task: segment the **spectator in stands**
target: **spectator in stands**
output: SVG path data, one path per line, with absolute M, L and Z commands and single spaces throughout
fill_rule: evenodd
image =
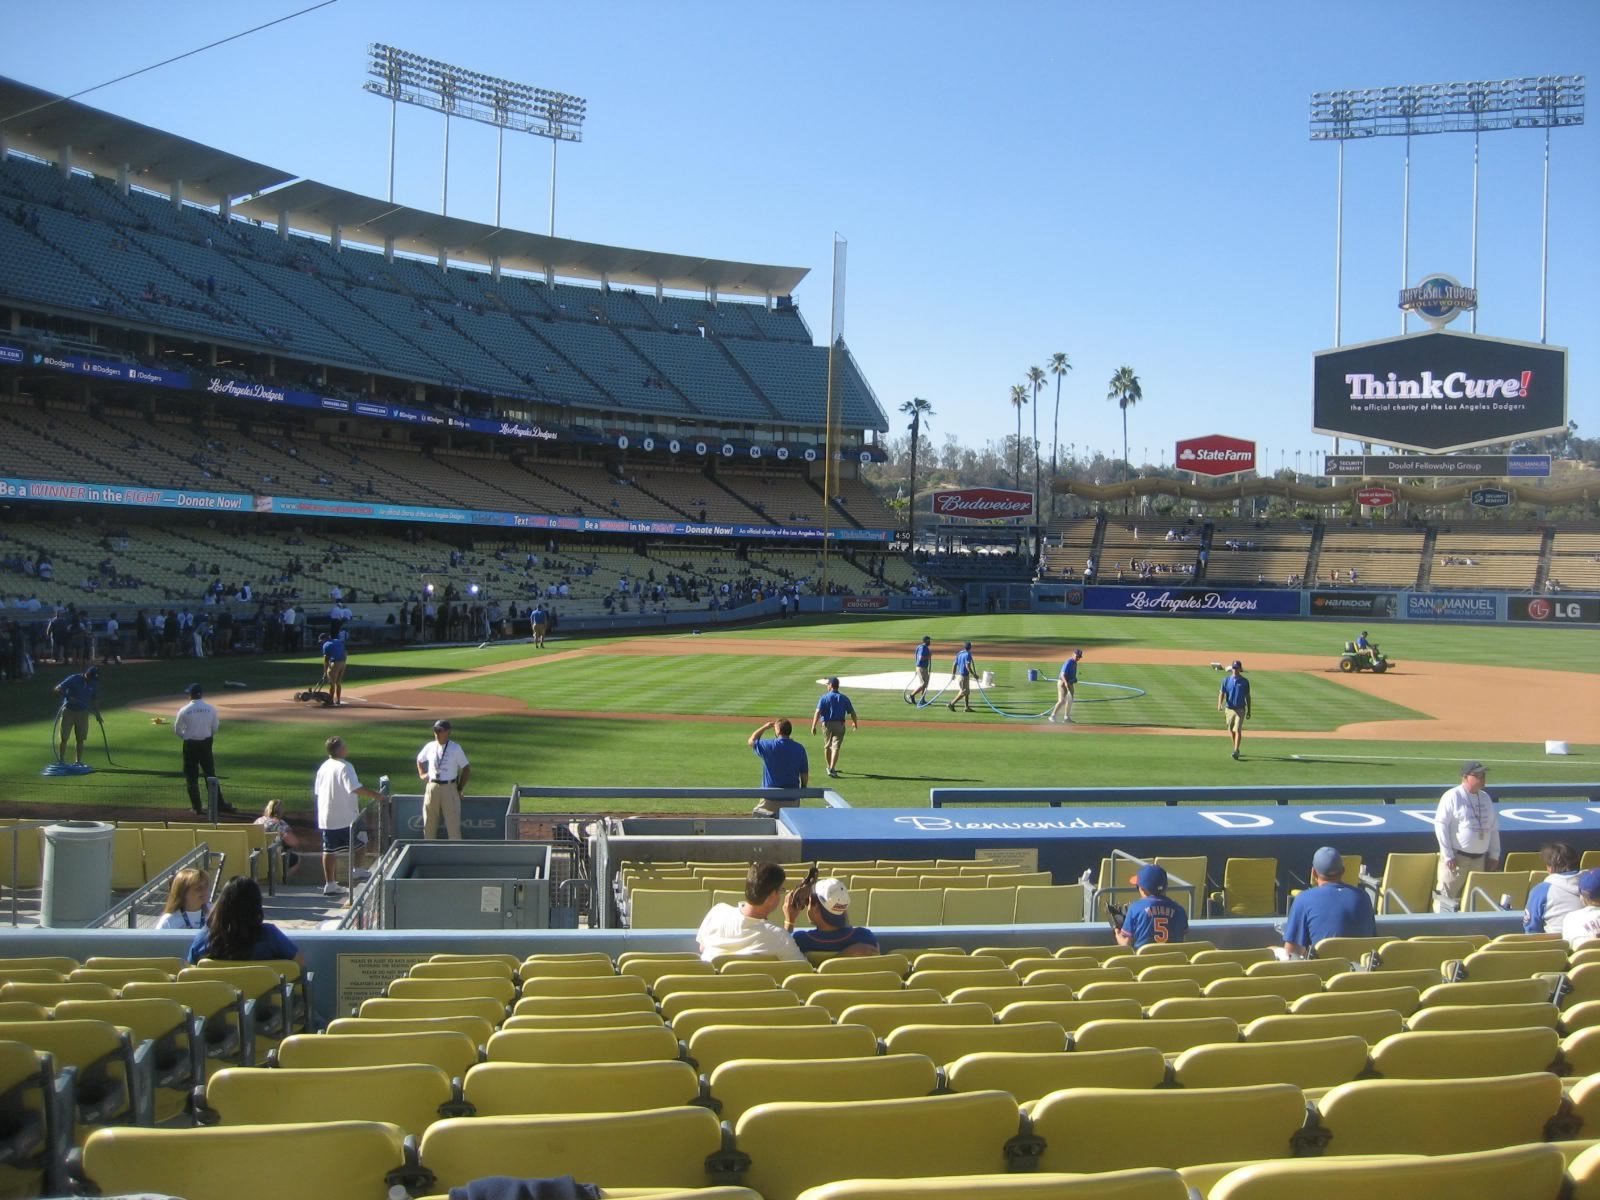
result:
M 1315 944 L 1327 937 L 1376 937 L 1375 916 L 1371 900 L 1363 888 L 1345 883 L 1343 879 L 1345 868 L 1342 857 L 1333 847 L 1322 847 L 1314 854 L 1312 862 L 1312 887 L 1301 892 L 1292 902 L 1284 932 L 1286 953 L 1292 957 L 1311 957 Z
M 1236 659 L 1231 665 L 1229 674 L 1224 678 L 1218 694 L 1217 705 L 1218 711 L 1225 711 L 1225 724 L 1232 743 L 1231 757 L 1236 760 L 1240 759 L 1244 721 L 1252 715 L 1250 682 L 1244 674 L 1241 662 Z
M 291 960 L 303 965 L 303 956 L 296 944 L 272 924 L 265 921 L 260 889 L 254 880 L 236 875 L 223 886 L 205 926 L 195 938 L 187 953 L 187 961 L 193 965 L 204 958 L 225 961 Z
M 52 689 L 61 699 L 59 742 L 57 752 L 58 761 L 65 763 L 65 752 L 69 734 L 75 738 L 75 762 L 81 766 L 84 743 L 87 737 L 89 715 L 93 714 L 96 720 L 103 723 L 98 704 L 98 681 L 100 672 L 98 667 L 90 667 L 83 672 L 69 675 Z
M 313 786 L 322 845 L 322 863 L 324 878 L 323 895 L 334 897 L 344 895 L 345 889 L 337 882 L 338 853 L 350 849 L 351 829 L 359 814 L 358 796 L 373 800 L 381 799 L 379 793 L 362 785 L 353 765 L 347 761 L 348 747 L 342 738 L 333 735 L 324 743 L 327 757 L 318 769 Z
M 1434 819 L 1439 855 L 1434 905 L 1437 912 L 1457 912 L 1466 877 L 1470 871 L 1496 869 L 1501 856 L 1497 815 L 1491 796 L 1484 788 L 1486 769 L 1482 762 L 1470 761 L 1463 766 L 1461 783 L 1441 796 Z
M 804 961 L 804 956 L 794 937 L 767 919 L 771 912 L 786 900 L 784 889 L 786 878 L 783 868 L 774 862 L 755 862 L 748 869 L 743 900 L 738 906 L 722 903 L 712 906 L 697 930 L 696 940 L 701 958 L 708 962 L 727 955 L 769 957 L 785 961 Z
M 852 729 L 859 730 L 857 714 L 849 697 L 840 691 L 840 681 L 836 675 L 827 679 L 827 690 L 820 698 L 811 723 L 811 733 L 814 737 L 820 720 L 825 730 L 825 760 L 828 777 L 838 778 L 837 763 L 846 731 L 845 725 L 847 718 Z
M 1166 870 L 1158 865 L 1148 864 L 1139 869 L 1132 880 L 1140 892 L 1140 899 L 1127 907 L 1114 933 L 1119 945 L 1136 948 L 1153 943 L 1183 942 L 1189 925 L 1185 908 L 1166 897 L 1168 878 Z
M 175 873 L 169 888 L 169 893 L 156 927 L 161 929 L 176 928 L 195 930 L 204 928 L 209 914 L 209 878 L 204 870 L 197 868 L 185 868 Z
M 1524 931 L 1531 934 L 1560 933 L 1565 917 L 1584 906 L 1578 889 L 1580 858 L 1576 850 L 1567 843 L 1551 842 L 1541 847 L 1541 856 L 1548 873 L 1546 878 L 1530 890 L 1523 916 Z
M 1584 905 L 1570 913 L 1563 919 L 1560 931 L 1563 938 L 1574 950 L 1584 943 L 1600 937 L 1600 869 L 1592 869 L 1581 872 L 1578 879 L 1578 891 Z
M 809 889 L 803 884 L 789 893 L 784 902 L 784 926 L 803 953 L 832 952 L 851 957 L 880 954 L 878 940 L 869 928 L 851 926 L 848 914 L 850 896 L 844 882 L 832 877 L 818 880 Z M 814 928 L 810 931 L 795 931 L 795 924 L 800 911 L 805 911 Z
M 765 721 L 748 736 L 747 744 L 763 763 L 762 787 L 769 789 L 794 789 L 809 786 L 809 764 L 805 747 L 792 739 L 792 722 L 786 718 Z M 752 809 L 753 815 L 769 817 L 777 816 L 781 807 L 793 806 L 799 802 L 764 799 Z M 776 738 L 762 738 L 768 729 L 776 732 Z

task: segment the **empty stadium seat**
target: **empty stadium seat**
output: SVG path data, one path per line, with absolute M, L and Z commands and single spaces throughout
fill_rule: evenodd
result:
M 574 1064 L 670 1060 L 679 1057 L 678 1039 L 665 1026 L 609 1029 L 577 1029 L 501 1030 L 491 1037 L 485 1049 L 489 1061 L 534 1063 L 539 1062 Z
M 846 1104 L 864 1100 L 910 1098 L 932 1094 L 939 1079 L 934 1061 L 924 1055 L 891 1053 L 879 1056 L 818 1060 L 733 1059 L 719 1065 L 709 1074 L 709 1093 L 719 1103 L 722 1119 L 734 1122 L 757 1105 L 782 1101 Z
M 729 1026 L 713 1026 L 700 1029 L 687 1043 L 687 1053 L 703 1073 L 710 1075 L 721 1063 L 744 1058 L 793 1060 L 866 1057 L 877 1053 L 877 1038 L 869 1028 L 853 1025 L 828 1025 L 813 1027 L 772 1028 Z
M 982 1025 L 918 1024 L 902 1025 L 890 1031 L 884 1039 L 887 1052 L 921 1054 L 940 1064 L 951 1062 L 965 1055 L 984 1051 L 1050 1053 L 1065 1051 L 1067 1047 L 1067 1032 L 1059 1025 L 1049 1022 Z
M 843 1181 L 807 1189 L 798 1200 L 1188 1200 L 1188 1191 L 1180 1173 L 1159 1169 L 1145 1169 L 1089 1175 L 986 1175 L 939 1179 L 888 1180 L 874 1179 Z
M 955 1092 L 998 1090 L 1011 1094 L 1019 1104 L 1026 1104 L 1063 1089 L 1082 1087 L 1145 1089 L 1160 1086 L 1166 1079 L 1166 1060 L 1160 1050 L 1150 1046 L 1094 1051 L 1049 1052 L 981 1051 L 964 1055 L 947 1064 L 948 1087 Z
M 644 1062 L 567 1064 L 492 1062 L 475 1065 L 466 1074 L 462 1095 L 479 1116 L 513 1116 L 591 1112 L 623 1112 L 690 1105 L 697 1100 L 701 1089 L 694 1068 L 682 1061 L 661 1060 Z
M 681 1041 L 687 1041 L 700 1029 L 715 1025 L 753 1027 L 816 1027 L 830 1024 L 833 1018 L 826 1010 L 815 1006 L 802 1005 L 789 1007 L 761 1009 L 689 1009 L 678 1014 L 672 1022 L 671 1031 Z
M 1317 1101 L 1321 1125 L 1331 1136 L 1324 1152 L 1331 1155 L 1420 1154 L 1440 1155 L 1492 1149 L 1547 1140 L 1547 1126 L 1562 1106 L 1561 1081 L 1552 1074 L 1533 1073 L 1491 1078 L 1461 1078 L 1445 1080 L 1369 1079 L 1338 1085 Z
M 305 1122 L 378 1121 L 395 1125 L 416 1136 L 447 1112 L 454 1098 L 450 1077 L 435 1065 L 407 1064 L 317 1070 L 229 1068 L 217 1072 L 206 1082 L 201 1124 L 242 1125 L 281 1125 Z
M 1300 1200 L 1309 1195 L 1403 1197 L 1407 1200 L 1456 1200 L 1469 1195 L 1492 1196 L 1500 1200 L 1555 1200 L 1563 1191 L 1564 1161 L 1560 1150 L 1552 1146 L 1531 1145 L 1472 1153 L 1431 1156 L 1407 1155 L 1348 1160 L 1328 1157 L 1246 1165 L 1229 1172 L 1208 1189 L 1208 1200 Z
M 1251 1021 L 1241 1032 L 1246 1043 L 1293 1041 L 1344 1036 L 1360 1036 L 1371 1045 L 1385 1037 L 1403 1031 L 1404 1017 L 1393 1009 L 1384 1011 L 1333 1014 L 1288 1014 L 1268 1016 Z
M 993 1026 L 995 1013 L 988 1005 L 980 1003 L 933 1003 L 905 1004 L 853 1004 L 843 1010 L 838 1017 L 839 1023 L 866 1025 L 880 1038 L 885 1038 L 894 1030 L 906 1025 L 968 1025 Z
M 1410 1079 L 1446 1079 L 1523 1074 L 1551 1070 L 1561 1049 L 1556 1031 L 1550 1028 L 1503 1029 L 1486 1038 L 1481 1031 L 1409 1031 L 1387 1037 L 1371 1048 L 1372 1069 L 1383 1078 Z
M 1164 1020 L 1098 1020 L 1079 1026 L 1073 1034 L 1073 1048 L 1080 1051 L 1112 1050 L 1134 1047 L 1153 1047 L 1167 1054 L 1176 1054 L 1200 1044 L 1237 1042 L 1240 1036 L 1239 1025 L 1226 1017 L 1201 1017 Z
M 324 1034 L 300 1034 L 284 1039 L 276 1049 L 276 1064 L 285 1069 L 308 1070 L 391 1065 L 419 1064 L 437 1067 L 451 1078 L 461 1077 L 479 1059 L 479 1048 L 466 1034 L 450 1031 L 401 1033 L 375 1037 L 332 1036 Z
M 1303 1090 L 1329 1087 L 1358 1078 L 1368 1067 L 1368 1045 L 1362 1037 L 1347 1036 L 1297 1041 L 1197 1045 L 1181 1053 L 1173 1063 L 1173 1078 L 1184 1088 L 1236 1087 L 1285 1082 Z

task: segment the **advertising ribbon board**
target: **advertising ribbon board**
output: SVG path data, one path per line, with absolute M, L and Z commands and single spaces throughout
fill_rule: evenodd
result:
M 1411 621 L 1466 622 L 1492 622 L 1498 619 L 1500 597 L 1488 594 L 1454 593 L 1411 593 L 1406 595 L 1405 619 Z
M 1527 622 L 1548 625 L 1600 625 L 1600 599 L 1589 597 L 1574 597 L 1558 595 L 1546 597 L 1531 597 L 1513 596 L 1508 599 L 1508 618 L 1514 622 Z
M 1228 589 L 1092 586 L 1084 590 L 1084 611 L 1167 616 L 1179 615 L 1209 617 L 1299 616 L 1300 596 L 1299 591 L 1254 589 Z
M 997 520 L 1031 516 L 1033 511 L 1033 498 L 1031 493 L 1019 490 L 990 488 L 965 488 L 933 493 L 932 508 L 935 515 L 948 519 Z
M 1398 597 L 1396 593 L 1387 593 L 1352 591 L 1312 591 L 1309 603 L 1309 613 L 1312 617 L 1359 618 L 1395 618 L 1398 610 Z

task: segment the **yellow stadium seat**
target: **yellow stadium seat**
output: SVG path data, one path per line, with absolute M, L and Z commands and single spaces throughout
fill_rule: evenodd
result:
M 598 1015 L 653 1012 L 656 1004 L 648 994 L 633 993 L 611 996 L 525 996 L 517 1001 L 511 1014 L 520 1016 L 543 1015 Z
M 1384 943 L 1374 952 L 1373 970 L 1386 972 L 1395 970 L 1410 971 L 1425 969 L 1440 973 L 1445 962 L 1465 958 L 1477 948 L 1477 943 L 1469 938 L 1442 937 L 1434 939 L 1391 940 Z
M 1419 992 L 1444 982 L 1438 971 L 1430 967 L 1411 970 L 1389 969 L 1373 971 L 1354 971 L 1333 976 L 1324 982 L 1326 990 L 1333 992 L 1380 990 L 1398 987 L 1411 987 Z
M 1546 1140 L 1546 1124 L 1557 1114 L 1563 1102 L 1560 1078 L 1544 1072 L 1499 1077 L 1438 1080 L 1380 1079 L 1360 1080 L 1334 1087 L 1317 1102 L 1321 1125 L 1331 1136 L 1324 1153 L 1338 1156 L 1404 1153 L 1439 1155 L 1494 1149 Z
M 1547 1003 L 1503 1004 L 1488 1005 L 1440 1005 L 1422 1008 L 1410 1017 L 1408 1024 L 1413 1030 L 1494 1030 L 1538 1027 L 1556 1028 L 1559 1023 L 1559 1013 L 1555 1005 Z
M 896 973 L 903 978 L 910 972 L 910 960 L 905 954 L 889 953 L 876 955 L 850 956 L 835 956 L 824 961 L 817 968 L 819 974 L 834 975 L 868 972 L 879 973 L 887 971 Z
M 735 1123 L 744 1113 L 761 1104 L 788 1101 L 846 1104 L 867 1100 L 910 1098 L 928 1095 L 937 1087 L 937 1072 L 933 1060 L 916 1054 L 889 1054 L 877 1056 L 816 1060 L 735 1059 L 721 1064 L 709 1076 L 709 1094 L 721 1104 L 721 1117 Z
M 1387 1037 L 1371 1048 L 1373 1070 L 1384 1079 L 1447 1079 L 1523 1074 L 1550 1070 L 1556 1063 L 1561 1050 L 1556 1030 L 1544 1027 L 1499 1030 L 1491 1037 L 1485 1037 L 1481 1031 L 1409 1031 Z
M 1320 956 L 1313 959 L 1298 959 L 1262 961 L 1250 964 L 1246 969 L 1246 976 L 1251 978 L 1303 974 L 1312 974 L 1324 981 L 1338 974 L 1346 973 L 1354 969 L 1355 963 L 1345 958 Z
M 1588 1001 L 1566 1008 L 1561 1015 L 1561 1028 L 1568 1034 L 1600 1024 L 1600 1001 Z
M 1461 979 L 1474 982 L 1528 979 L 1539 974 L 1559 974 L 1567 969 L 1567 951 L 1563 948 L 1531 951 L 1481 950 L 1470 954 L 1461 960 Z
M 681 1041 L 687 1042 L 697 1030 L 714 1025 L 753 1027 L 816 1027 L 831 1024 L 833 1019 L 825 1009 L 802 1005 L 790 1007 L 763 1009 L 692 1009 L 679 1013 L 672 1023 L 672 1032 Z
M 977 889 L 947 889 L 943 897 L 942 924 L 949 926 L 1013 925 L 1017 904 L 1017 888 L 1013 886 L 990 886 Z
M 1520 1003 L 1543 1003 L 1551 1000 L 1552 984 L 1548 978 L 1531 977 L 1523 979 L 1510 979 L 1479 982 L 1475 981 L 1438 984 L 1421 993 L 1421 1006 Z
M 1259 947 L 1248 949 L 1214 949 L 1197 951 L 1190 961 L 1199 964 L 1226 962 L 1234 963 L 1246 968 L 1254 964 L 1278 961 L 1271 947 Z
M 642 1062 L 569 1064 L 493 1062 L 474 1065 L 465 1075 L 463 1095 L 479 1117 L 566 1114 L 582 1112 L 626 1112 L 691 1105 L 700 1095 L 700 1084 L 693 1067 L 682 1061 L 659 1060 Z
M 1240 1033 L 1238 1023 L 1224 1016 L 1163 1020 L 1106 1020 L 1092 1021 L 1077 1028 L 1073 1035 L 1073 1048 L 1080 1051 L 1112 1050 L 1134 1047 L 1153 1047 L 1167 1054 L 1177 1054 L 1194 1046 L 1212 1043 L 1233 1043 L 1239 1041 Z
M 867 1057 L 877 1052 L 877 1038 L 869 1028 L 853 1025 L 831 1025 L 812 1027 L 724 1026 L 703 1027 L 687 1041 L 687 1054 L 703 1073 L 708 1075 L 724 1062 L 743 1058 L 780 1059 L 784 1060 Z
M 149 1192 L 182 1196 L 189 1200 L 283 1200 L 285 1146 L 293 1146 L 294 1169 L 340 1200 L 387 1200 L 390 1188 L 385 1176 L 405 1166 L 404 1133 L 399 1127 L 375 1122 L 340 1121 L 279 1126 L 197 1129 L 105 1129 L 91 1135 L 83 1148 L 83 1172 L 102 1194 Z
M 1277 862 L 1275 858 L 1230 858 L 1225 861 L 1222 887 L 1211 895 L 1212 908 L 1220 915 L 1238 918 L 1275 916 L 1280 910 L 1278 899 Z
M 742 1009 L 798 1006 L 802 1001 L 792 991 L 775 989 L 753 992 L 678 992 L 662 999 L 660 1006 L 661 1015 L 670 1022 L 683 1012 L 693 1009 Z
M 767 1200 L 795 1200 L 805 1189 L 848 1178 L 910 1179 L 992 1174 L 1006 1169 L 1008 1146 L 1019 1132 L 1020 1118 L 1014 1099 L 1002 1092 L 975 1092 L 904 1099 L 864 1100 L 848 1106 L 851 1137 L 837 1139 L 825 1156 L 793 1133 L 819 1117 L 840 1111 L 833 1105 L 787 1102 L 761 1104 L 744 1112 L 736 1124 L 735 1143 L 751 1160 L 744 1182 Z
M 1023 978 L 1024 986 L 1067 986 L 1076 991 L 1089 984 L 1103 982 L 1135 982 L 1135 973 L 1127 967 L 1098 965 L 1094 967 L 1079 967 L 1063 966 L 1030 971 Z
M 137 1043 L 145 1043 L 154 1094 L 153 1120 L 161 1123 L 184 1113 L 189 1091 L 203 1080 L 205 1073 L 205 1045 L 200 1030 L 203 1023 L 181 1004 L 170 999 L 146 998 L 136 999 L 64 1001 L 53 1010 L 54 1020 L 84 1020 L 105 1022 L 128 1030 Z
M 385 992 L 386 996 L 396 999 L 452 1000 L 462 998 L 488 997 L 507 1007 L 516 999 L 517 987 L 508 977 L 489 976 L 466 978 L 428 978 L 406 977 L 391 981 Z
M 523 961 L 517 969 L 516 974 L 523 979 L 557 977 L 606 977 L 618 973 L 615 965 L 603 955 L 566 957 L 545 957 L 535 956 Z
M 1561 1055 L 1566 1064 L 1565 1074 L 1585 1076 L 1600 1074 L 1600 1024 L 1578 1030 L 1567 1035 L 1561 1042 Z M 1600 1126 L 1595 1132 L 1600 1135 Z
M 947 997 L 958 990 L 975 987 L 1021 986 L 1021 981 L 1016 973 L 1007 968 L 991 969 L 943 969 L 931 970 L 919 969 L 915 967 L 906 980 L 905 986 L 909 988 L 925 988 L 937 991 Z
M 435 1177 L 431 1188 L 440 1193 L 489 1175 L 505 1175 L 521 1178 L 567 1175 L 608 1189 L 646 1186 L 687 1188 L 707 1185 L 707 1158 L 721 1149 L 722 1139 L 717 1117 L 705 1107 L 689 1106 L 632 1112 L 457 1118 L 436 1122 L 423 1134 L 419 1148 L 422 1165 Z
M 501 962 L 478 960 L 434 961 L 415 963 L 406 974 L 412 979 L 471 979 L 493 977 L 511 981 L 516 974 L 512 965 Z
M 1298 1014 L 1316 1014 L 1365 1012 L 1391 1009 L 1408 1017 L 1420 1007 L 1420 995 L 1415 987 L 1393 987 L 1337 992 L 1333 991 L 1309 994 L 1294 1001 L 1288 1011 Z
M 1467 912 L 1520 911 L 1526 903 L 1532 884 L 1530 874 L 1526 871 L 1501 870 L 1497 871 L 1469 871 L 1463 883 L 1461 910 Z
M 57 1103 L 58 1088 L 52 1060 L 21 1042 L 0 1040 L 0 1127 L 5 1131 L 0 1143 L 0 1185 L 7 1193 L 30 1195 L 66 1194 L 67 1189 L 65 1161 L 71 1145 L 70 1131 Z
M 384 1121 L 416 1136 L 447 1112 L 454 1098 L 450 1077 L 433 1065 L 408 1064 L 307 1070 L 284 1069 L 228 1068 L 215 1073 L 205 1084 L 205 1109 L 201 1111 L 201 1124 L 242 1125 L 282 1125 L 303 1122 Z
M 1000 957 L 958 951 L 933 949 L 912 952 L 912 971 L 939 970 L 957 970 L 988 971 L 1002 969 L 1007 965 Z
M 1293 1041 L 1343 1036 L 1360 1036 L 1370 1045 L 1404 1028 L 1404 1017 L 1393 1009 L 1374 1012 L 1327 1014 L 1286 1014 L 1257 1018 L 1242 1029 L 1242 1036 L 1247 1043 Z
M 840 1023 L 865 1025 L 879 1038 L 885 1038 L 893 1031 L 906 1025 L 930 1025 L 994 1026 L 994 1012 L 988 1005 L 980 1003 L 952 1003 L 922 1004 L 855 1004 L 843 1010 L 838 1019 Z
M 1350 1159 L 1315 1158 L 1241 1166 L 1220 1178 L 1207 1192 L 1209 1200 L 1299 1200 L 1316 1195 L 1370 1197 L 1374 1200 L 1459 1200 L 1467 1196 L 1491 1196 L 1499 1200 L 1554 1200 L 1562 1193 L 1564 1161 L 1560 1150 L 1552 1146 L 1531 1145 L 1483 1152 L 1425 1157 L 1413 1155 Z
M 778 987 L 778 982 L 769 976 L 761 974 L 712 975 L 674 974 L 659 976 L 649 990 L 659 1002 L 678 992 L 743 992 L 773 990 Z M 813 972 L 801 977 L 798 965 L 795 971 L 797 985 L 810 983 L 815 977 Z M 643 987 L 642 981 L 629 976 L 618 976 L 618 980 Z M 538 983 L 580 981 L 532 981 Z
M 453 1030 L 416 1033 L 397 1033 L 384 1036 L 332 1036 L 325 1034 L 297 1034 L 282 1040 L 276 1051 L 277 1066 L 287 1069 L 315 1070 L 373 1066 L 417 1064 L 436 1066 L 450 1078 L 461 1078 L 479 1059 L 479 1047 L 465 1034 Z
M 717 973 L 715 968 L 709 963 L 692 956 L 686 959 L 681 957 L 654 959 L 637 958 L 624 955 L 618 969 L 620 974 L 639 978 L 650 988 L 659 977 L 670 975 L 713 975 Z
M 1225 962 L 1201 963 L 1188 962 L 1181 964 L 1159 964 L 1139 970 L 1136 977 L 1140 982 L 1180 979 L 1191 980 L 1203 986 L 1220 979 L 1245 977 L 1244 967 L 1238 964 Z
M 1283 1082 L 1302 1089 L 1325 1088 L 1356 1079 L 1368 1067 L 1368 1045 L 1362 1037 L 1347 1036 L 1297 1041 L 1198 1045 L 1181 1053 L 1173 1063 L 1174 1079 L 1184 1088 L 1238 1087 Z
M 1152 1047 L 1133 1047 L 1100 1051 L 1040 1052 L 984 1051 L 963 1055 L 946 1066 L 948 1087 L 955 1092 L 997 1090 L 1009 1093 L 1020 1104 L 1028 1104 L 1056 1091 L 1080 1087 L 1147 1089 L 1161 1086 L 1166 1078 L 1166 1060 L 1160 1050 Z
M 1202 986 L 1192 980 L 1180 979 L 1163 981 L 1108 982 L 1088 984 L 1077 990 L 1078 997 L 1084 1000 L 1133 998 L 1146 1006 L 1162 999 L 1185 996 L 1197 997 L 1202 994 Z M 1247 980 L 1223 980 L 1218 983 L 1243 983 Z
M 941 1065 L 968 1054 L 988 1051 L 1005 1052 L 1058 1053 L 1067 1050 L 1067 1035 L 1062 1026 L 1049 1022 L 974 1025 L 922 1024 L 903 1025 L 892 1030 L 884 1039 L 887 1053 L 923 1054 Z
M 91 1126 L 152 1123 L 150 1063 L 137 1055 L 130 1031 L 102 1020 L 54 1019 L 47 1021 L 0 1022 L 0 1041 L 18 1042 L 39 1053 L 51 1055 L 57 1073 L 71 1068 L 75 1074 L 71 1095 L 74 1119 L 81 1135 Z
M 1322 980 L 1315 973 L 1302 973 L 1270 975 L 1247 975 L 1243 978 L 1229 978 L 1217 980 L 1205 986 L 1204 995 L 1208 997 L 1275 996 L 1289 1002 L 1322 990 Z
M 1073 989 L 1064 985 L 1010 985 L 967 987 L 961 987 L 950 993 L 947 1000 L 952 1003 L 981 1003 L 997 1010 L 1008 1004 L 1027 1001 L 1070 1000 L 1074 998 Z
M 1188 1191 L 1180 1173 L 1161 1169 L 1144 1169 L 1092 1175 L 1049 1174 L 969 1176 L 943 1179 L 881 1180 L 877 1179 L 842 1181 L 805 1190 L 798 1200 L 1188 1200 Z
M 1389 853 L 1379 885 L 1376 910 L 1379 915 L 1393 915 L 1407 913 L 1425 913 L 1431 911 L 1438 858 L 1436 852 L 1420 853 Z M 1328 951 L 1341 957 L 1359 957 L 1342 949 Z
M 654 1012 L 635 1012 L 631 1013 L 558 1015 L 543 1014 L 509 1017 L 500 1027 L 506 1030 L 531 1029 L 607 1029 L 649 1027 L 662 1027 L 666 1024 L 661 1016 Z
M 469 1037 L 475 1046 L 485 1045 L 495 1029 L 491 1023 L 479 1017 L 403 1018 L 390 1020 L 356 1017 L 337 1018 L 329 1023 L 324 1033 L 333 1036 L 388 1036 L 396 1033 L 429 1032 L 457 1032 Z
M 1015 923 L 1019 925 L 1036 924 L 1064 924 L 1081 922 L 1089 919 L 1085 890 L 1079 885 L 1019 885 L 1016 890 Z
M 873 929 L 938 926 L 941 922 L 943 910 L 943 890 L 926 890 L 920 888 L 911 890 L 874 889 L 869 898 L 865 923 Z
M 610 996 L 636 994 L 645 994 L 649 989 L 643 980 L 630 975 L 609 976 L 539 977 L 524 980 L 520 993 L 522 997 L 539 996 Z
M 505 1006 L 492 998 L 484 997 L 449 1000 L 399 999 L 384 997 L 372 997 L 361 1002 L 357 1012 L 360 1017 L 370 1019 L 416 1019 L 440 1017 L 473 1016 L 487 1021 L 494 1026 L 501 1024 L 507 1016 Z
M 1037 1165 L 1041 1171 L 1111 1171 L 1137 1166 L 1178 1167 L 1207 1162 L 1286 1158 L 1294 1153 L 1294 1140 L 1306 1121 L 1306 1110 L 1301 1091 L 1286 1084 L 1214 1089 L 1161 1089 L 1139 1092 L 1100 1088 L 1074 1088 L 1044 1096 L 1031 1110 L 1034 1133 L 1045 1139 L 1046 1147 Z M 1149 1136 L 1154 1128 L 1162 1131 L 1159 1137 Z
M 819 972 L 808 976 L 792 976 L 784 981 L 784 990 L 805 1001 L 822 992 L 846 991 L 855 992 L 898 992 L 908 986 L 907 981 L 893 971 L 871 972 L 856 972 L 845 975 Z M 920 990 L 932 990 L 912 984 Z
M 1135 1019 L 1140 1017 L 1142 1010 L 1139 1000 L 1131 998 L 1111 998 L 1099 1000 L 1031 1001 L 1015 1002 L 1004 1007 L 996 1016 L 1001 1024 L 1026 1023 L 1044 1021 L 1057 1023 L 1070 1032 L 1091 1021 L 1109 1019 Z
M 633 1062 L 676 1059 L 679 1053 L 678 1040 L 665 1026 L 611 1029 L 553 1029 L 500 1031 L 493 1035 L 485 1048 L 488 1060 L 508 1062 L 589 1063 Z
M 1158 1001 L 1148 1009 L 1148 1017 L 1155 1020 L 1206 1017 L 1224 1017 L 1235 1021 L 1241 1026 L 1259 1017 L 1288 1011 L 1288 1004 L 1280 996 L 1241 996 L 1237 997 L 1203 996 L 1199 998 L 1179 997 Z
M 629 926 L 635 929 L 669 929 L 692 930 L 697 929 L 714 902 L 711 894 L 701 889 L 696 881 L 693 888 L 668 888 L 664 881 L 658 881 L 651 888 L 635 887 L 629 894 Z
M 254 1065 L 256 1042 L 254 1035 L 253 1003 L 248 1003 L 236 987 L 225 980 L 204 978 L 185 981 L 155 982 L 131 982 L 120 989 L 123 999 L 157 998 L 174 1001 L 188 1009 L 202 1022 L 201 1035 L 207 1057 L 237 1062 L 241 1065 Z

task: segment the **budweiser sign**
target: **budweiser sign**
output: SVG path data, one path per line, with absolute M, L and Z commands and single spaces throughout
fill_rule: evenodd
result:
M 932 498 L 933 512 L 941 517 L 990 520 L 1030 516 L 1034 510 L 1031 493 L 1016 490 L 988 488 L 969 488 L 935 493 Z
M 1180 441 L 1176 444 L 1175 463 L 1178 468 L 1207 476 L 1222 476 L 1255 470 L 1256 464 L 1256 447 L 1254 442 L 1227 436 L 1214 434 Z
M 1384 507 L 1394 504 L 1397 498 L 1395 492 L 1388 487 L 1375 486 L 1362 489 L 1357 492 L 1356 499 L 1360 505 L 1368 507 Z

